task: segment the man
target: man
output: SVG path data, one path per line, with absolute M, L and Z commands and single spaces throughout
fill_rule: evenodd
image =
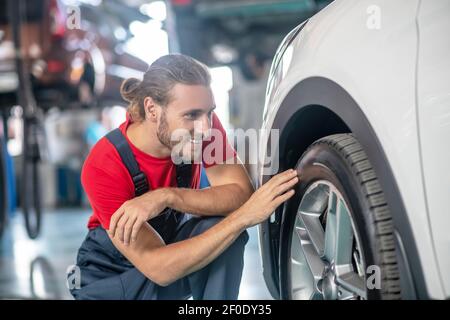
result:
M 214 111 L 214 100 L 210 87 L 210 76 L 206 67 L 192 58 L 182 55 L 167 55 L 156 60 L 145 74 L 143 80 L 127 79 L 122 86 L 122 96 L 130 103 L 127 121 L 121 125 L 119 134 L 133 155 L 123 156 L 111 136 L 101 139 L 93 148 L 83 166 L 82 182 L 93 210 L 88 226 L 89 232 L 78 253 L 77 266 L 80 271 L 80 287 L 74 286 L 71 292 L 76 299 L 181 299 L 191 296 L 195 299 L 237 299 L 243 266 L 243 254 L 248 235 L 245 229 L 266 219 L 278 205 L 293 195 L 292 187 L 297 183 L 296 172 L 291 170 L 278 175 L 252 195 L 253 189 L 246 172 L 227 140 L 226 135 Z M 199 189 L 201 163 L 194 162 L 189 168 L 192 179 L 185 188 L 181 188 L 173 151 L 177 149 L 183 159 L 195 160 L 193 150 L 201 144 L 203 150 L 215 143 L 216 154 L 202 160 L 211 188 Z M 137 197 L 135 180 L 131 178 L 129 167 L 123 162 L 130 161 L 130 157 L 134 159 L 142 173 L 147 177 L 149 190 Z M 177 213 L 192 213 L 193 218 L 183 214 L 171 220 L 167 219 L 160 224 L 151 224 L 162 217 L 166 207 Z M 189 139 L 182 142 L 173 140 L 174 132 L 181 129 L 188 133 Z M 222 133 L 209 140 L 212 129 Z

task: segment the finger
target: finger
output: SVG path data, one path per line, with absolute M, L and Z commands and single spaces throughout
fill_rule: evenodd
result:
M 292 189 L 287 192 L 279 196 L 274 199 L 273 203 L 275 207 L 276 208 L 284 202 L 291 198 L 295 193 L 295 191 L 296 190 Z
M 127 245 L 130 243 L 131 233 L 134 225 L 137 218 L 135 217 L 130 217 L 124 227 L 124 244 Z
M 297 176 L 297 171 L 292 169 L 290 169 L 278 174 L 272 178 L 271 183 L 274 185 L 272 186 L 277 186 L 287 181 L 288 181 L 294 177 Z
M 122 216 L 124 212 L 123 205 L 112 215 L 110 222 L 110 226 L 109 231 L 110 235 L 114 238 L 118 222 Z
M 129 218 L 129 216 L 124 214 L 117 224 L 117 232 L 116 230 L 119 239 L 123 242 L 124 242 L 124 228 Z
M 288 181 L 282 184 L 277 187 L 276 188 L 274 192 L 276 197 L 277 196 L 280 195 L 284 193 L 288 190 L 292 188 L 299 182 L 299 179 L 296 175 L 295 177 Z
M 131 242 L 135 242 L 137 239 L 137 235 L 142 225 L 143 221 L 139 219 L 138 218 L 134 224 L 132 231 L 131 238 Z
M 274 190 L 281 184 L 286 182 L 293 178 L 293 177 L 297 176 L 297 171 L 295 170 L 289 169 L 275 176 L 265 185 L 264 184 L 265 190 L 263 190 L 270 193 L 273 195 Z
M 282 173 L 277 181 L 278 185 L 279 184 L 283 183 L 289 180 L 298 175 L 297 171 L 293 169 L 289 169 Z

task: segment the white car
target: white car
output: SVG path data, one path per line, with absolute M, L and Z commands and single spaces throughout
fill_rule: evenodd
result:
M 280 45 L 272 65 L 266 95 L 263 130 L 279 129 L 280 141 L 274 145 L 266 133 L 260 143 L 260 159 L 269 158 L 273 162 L 266 166 L 261 159 L 259 166 L 259 185 L 265 183 L 272 174 L 268 168 L 276 162 L 279 166 L 278 171 L 294 167 L 300 172 L 300 182 L 292 199 L 273 214 L 259 229 L 260 246 L 266 283 L 274 298 L 291 299 L 450 299 L 450 0 L 337 0 L 290 32 Z

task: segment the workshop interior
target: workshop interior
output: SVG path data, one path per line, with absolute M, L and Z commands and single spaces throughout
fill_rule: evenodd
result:
M 214 111 L 244 167 L 255 190 L 263 187 L 277 174 L 292 168 L 300 174 L 294 196 L 276 207 L 267 219 L 247 229 L 249 238 L 245 248 L 238 300 L 411 300 L 450 300 L 450 193 L 450 0 L 0 0 L 0 300 L 73 300 L 68 275 L 77 263 L 77 253 L 86 236 L 93 207 L 81 180 L 83 165 L 93 147 L 127 120 L 129 103 L 121 96 L 121 86 L 127 78 L 142 79 L 151 64 L 169 53 L 191 56 L 209 69 L 215 104 Z M 202 165 L 199 188 L 213 188 Z

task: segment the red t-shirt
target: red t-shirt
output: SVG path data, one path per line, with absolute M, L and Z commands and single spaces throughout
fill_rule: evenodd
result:
M 110 217 L 127 200 L 134 198 L 134 186 L 130 175 L 114 146 L 104 137 L 95 144 L 82 166 L 81 181 L 90 203 L 93 211 L 88 223 L 88 228 L 92 229 L 100 225 L 105 229 L 109 229 Z M 166 158 L 158 158 L 144 152 L 133 145 L 126 135 L 127 126 L 132 122 L 128 116 L 126 121 L 120 125 L 120 129 L 127 139 L 136 160 L 141 170 L 146 174 L 149 184 L 150 190 L 165 187 L 177 187 L 176 178 L 176 167 L 170 156 Z M 213 112 L 212 119 L 212 128 L 221 131 L 222 145 L 223 162 L 228 158 L 235 157 L 236 153 L 232 146 L 228 143 L 225 131 L 217 115 Z M 192 188 L 198 188 L 200 184 L 200 164 L 192 164 Z M 209 141 L 204 141 L 202 146 L 203 150 L 208 145 L 215 142 L 215 137 Z M 215 165 L 216 161 L 202 164 L 206 168 Z

